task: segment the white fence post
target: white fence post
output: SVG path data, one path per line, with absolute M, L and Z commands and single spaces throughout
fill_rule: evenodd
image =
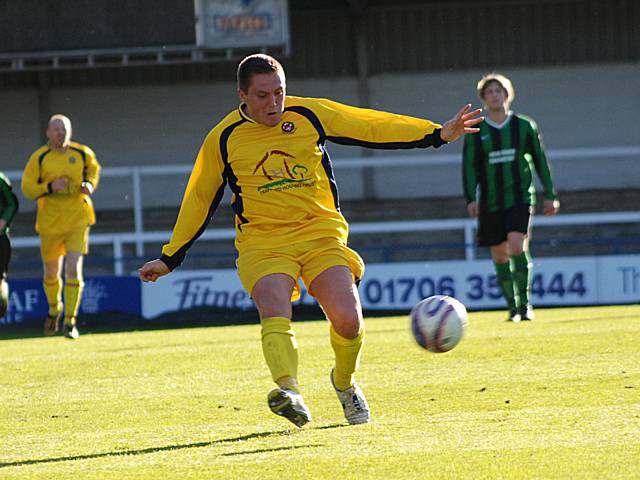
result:
M 135 244 L 136 246 L 136 256 L 140 257 L 144 256 L 144 242 L 141 235 L 144 233 L 143 211 L 141 189 L 141 180 L 140 167 L 133 167 L 132 170 L 133 205 L 134 211 L 134 230 L 137 236 Z
M 117 276 L 122 276 L 124 271 L 123 264 L 123 248 L 122 239 L 118 236 L 114 236 L 113 239 L 114 264 L 114 274 Z
M 469 261 L 474 260 L 476 256 L 475 239 L 475 226 L 472 222 L 465 223 L 464 231 L 465 253 L 465 259 Z

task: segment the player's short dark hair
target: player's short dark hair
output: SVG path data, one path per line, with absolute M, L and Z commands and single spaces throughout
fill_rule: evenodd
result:
M 260 74 L 265 74 L 282 72 L 284 75 L 284 70 L 281 64 L 274 58 L 265 54 L 253 54 L 244 58 L 240 63 L 237 70 L 237 78 L 238 88 L 243 91 L 247 92 L 253 75 Z

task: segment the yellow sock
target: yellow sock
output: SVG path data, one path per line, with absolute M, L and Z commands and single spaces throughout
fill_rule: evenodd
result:
M 64 290 L 65 306 L 65 316 L 64 323 L 70 325 L 74 325 L 81 299 L 82 292 L 84 284 L 80 279 L 66 279 Z
M 345 390 L 352 386 L 354 381 L 354 375 L 359 365 L 359 361 L 364 342 L 364 327 L 355 339 L 348 339 L 341 336 L 334 330 L 333 326 L 330 326 L 330 341 L 335 354 L 335 367 L 333 375 L 334 384 L 338 390 Z
M 61 294 L 62 288 L 62 282 L 61 278 L 57 278 L 52 281 L 43 280 L 43 285 L 46 297 L 48 302 L 49 308 L 48 314 L 51 316 L 55 316 L 59 313 L 62 308 Z
M 263 353 L 273 379 L 281 388 L 286 388 L 298 392 L 297 378 L 298 362 L 298 346 L 291 325 L 290 319 L 283 317 L 268 317 L 261 320 L 262 329 L 261 329 Z

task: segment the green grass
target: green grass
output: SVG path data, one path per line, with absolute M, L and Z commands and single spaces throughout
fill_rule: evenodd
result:
M 406 317 L 367 318 L 367 343 L 358 378 L 368 398 L 374 419 L 370 425 L 347 426 L 328 377 L 333 362 L 326 321 L 296 323 L 301 352 L 300 383 L 315 420 L 299 431 L 268 411 L 265 394 L 273 387 L 262 359 L 258 325 L 85 335 L 74 343 L 59 337 L 1 340 L 0 346 L 0 478 L 223 479 L 375 479 L 474 478 L 640 478 L 640 306 L 537 310 L 537 321 L 512 325 L 503 321 L 504 312 L 471 313 L 467 335 L 456 349 L 443 355 L 422 351 L 412 342 Z

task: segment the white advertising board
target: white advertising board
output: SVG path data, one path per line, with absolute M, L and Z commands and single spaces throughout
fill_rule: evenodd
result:
M 411 263 L 369 264 L 359 288 L 363 309 L 409 310 L 420 299 L 436 294 L 444 294 L 456 297 L 470 309 L 503 308 L 505 304 L 496 281 L 492 262 L 488 260 L 472 261 L 412 262 Z M 640 255 L 595 257 L 559 257 L 534 259 L 532 287 L 532 304 L 540 306 L 640 303 Z M 142 290 L 142 309 L 144 317 L 151 318 L 166 312 L 204 306 L 245 309 L 253 308 L 253 304 L 233 269 L 214 270 L 177 271 L 152 283 L 144 283 Z M 314 299 L 303 291 L 302 303 L 313 303 Z

